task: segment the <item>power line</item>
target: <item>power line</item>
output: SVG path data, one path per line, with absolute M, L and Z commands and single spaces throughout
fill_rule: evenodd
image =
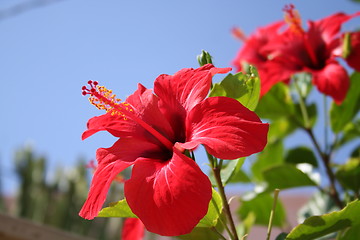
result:
M 8 18 L 13 17 L 20 14 L 36 8 L 42 7 L 55 3 L 60 2 L 65 0 L 33 0 L 31 1 L 23 2 L 15 5 L 6 9 L 0 10 L 0 21 L 5 19 Z

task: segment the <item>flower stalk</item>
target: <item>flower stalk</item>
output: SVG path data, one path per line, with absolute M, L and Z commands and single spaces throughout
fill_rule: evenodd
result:
M 239 238 L 236 229 L 235 224 L 226 195 L 224 187 L 221 178 L 221 170 L 222 160 L 219 161 L 209 154 L 207 153 L 209 160 L 212 165 L 212 171 L 213 171 L 216 182 L 220 196 L 222 200 L 224 210 L 228 220 L 230 227 L 230 231 L 226 226 L 226 230 L 227 229 L 231 239 L 234 240 L 238 240 Z

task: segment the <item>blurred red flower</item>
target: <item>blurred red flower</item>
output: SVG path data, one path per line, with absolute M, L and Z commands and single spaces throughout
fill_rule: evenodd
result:
M 359 33 L 350 33 L 351 45 L 351 52 L 349 56 L 344 56 L 342 51 L 344 42 L 344 35 L 340 31 L 343 23 L 355 17 L 360 15 L 360 11 L 351 15 L 347 15 L 343 13 L 338 13 L 317 21 L 308 21 L 308 30 L 306 31 L 302 28 L 300 16 L 293 5 L 285 6 L 285 22 L 288 23 L 288 27 L 283 29 L 284 22 L 279 22 L 260 29 L 248 39 L 233 62 L 237 69 L 241 71 L 241 64 L 245 61 L 258 67 L 262 85 L 261 96 L 267 93 L 275 83 L 282 82 L 288 83 L 293 74 L 301 72 L 307 72 L 312 74 L 313 84 L 317 86 L 318 90 L 323 93 L 332 97 L 338 105 L 344 100 L 350 84 L 348 75 L 344 67 L 340 65 L 336 58 L 343 56 L 350 66 L 358 70 L 360 69 L 359 61 L 354 59 L 360 54 L 359 39 Z M 256 55 L 261 56 L 262 61 L 255 60 L 248 55 Z
M 227 73 L 231 68 L 222 69 L 209 64 L 197 69 L 183 69 L 173 75 L 160 75 L 154 82 L 154 93 L 140 84 L 137 90 L 123 103 L 113 95 L 111 91 L 90 82 L 91 89 L 83 88 L 83 94 L 91 94 L 90 101 L 99 108 L 108 110 L 106 114 L 90 119 L 88 123 L 88 129 L 82 134 L 84 139 L 99 131 L 104 130 L 119 138 L 111 148 L 99 148 L 96 155 L 98 166 L 94 174 L 87 200 L 80 212 L 80 216 L 89 219 L 96 217 L 104 202 L 110 183 L 117 174 L 133 164 L 132 174 L 129 180 L 125 181 L 124 190 L 127 201 L 134 214 L 138 216 L 148 230 L 161 235 L 175 236 L 189 233 L 206 214 L 212 195 L 211 184 L 207 176 L 203 173 L 194 160 L 185 155 L 186 150 L 194 150 L 199 144 L 203 144 L 209 153 L 221 159 L 234 159 L 252 154 L 261 151 L 267 143 L 268 124 L 263 124 L 256 114 L 244 107 L 236 100 L 225 97 L 206 97 L 210 89 L 212 76 L 218 73 Z

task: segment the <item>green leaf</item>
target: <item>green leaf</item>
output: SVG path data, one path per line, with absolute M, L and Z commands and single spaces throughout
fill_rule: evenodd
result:
M 97 217 L 118 217 L 133 218 L 137 218 L 137 217 L 131 210 L 127 203 L 126 199 L 124 199 L 117 202 L 109 204 L 109 207 L 103 208 L 99 213 Z
M 360 159 L 358 158 L 351 158 L 344 164 L 340 166 L 336 173 L 336 177 L 340 182 L 342 186 L 348 189 L 350 189 L 356 192 L 360 191 Z
M 352 227 L 348 229 L 342 237 L 340 237 L 340 240 L 351 240 L 360 239 L 360 227 L 358 226 L 356 227 Z
M 357 139 L 360 135 L 360 119 L 358 119 L 353 122 L 348 123 L 343 130 L 343 135 L 336 146 L 337 148 L 353 140 L 353 139 Z
M 219 193 L 212 189 L 212 198 L 209 204 L 208 212 L 207 213 L 200 221 L 197 225 L 196 227 L 213 227 L 217 225 L 217 222 L 219 217 L 219 213 L 221 213 L 222 209 L 222 201 L 220 196 Z
M 258 103 L 260 94 L 260 80 L 258 76 L 252 68 L 250 68 L 250 74 L 244 74 L 240 72 L 234 75 L 233 74 L 229 74 L 219 83 L 214 84 L 209 96 L 211 97 L 218 96 L 224 96 L 232 98 L 237 100 L 249 109 L 253 111 L 256 107 Z
M 273 142 L 277 140 L 285 138 L 287 136 L 292 133 L 296 130 L 297 126 L 294 122 L 285 117 L 284 117 L 272 121 L 269 128 L 268 137 L 268 142 Z
M 213 240 L 219 240 L 219 238 L 218 234 L 213 231 L 209 228 L 201 227 L 195 227 L 190 234 L 182 235 L 178 236 L 179 239 L 188 240 L 200 239 Z
M 277 236 L 275 240 L 285 240 L 287 236 L 287 233 L 281 232 L 283 233 L 281 233 Z
M 268 193 L 261 193 L 249 200 L 241 200 L 241 205 L 237 212 L 239 215 L 240 219 L 246 219 L 250 214 L 254 214 L 256 218 L 255 224 L 267 226 L 269 221 L 270 213 L 273 206 L 273 196 Z M 273 225 L 280 227 L 284 225 L 286 220 L 286 216 L 284 208 L 280 200 L 278 199 L 274 217 L 273 221 Z
M 240 237 L 250 233 L 250 231 L 252 227 L 255 223 L 256 217 L 254 212 L 249 212 L 244 220 L 243 218 L 241 222 L 236 228 L 237 232 Z
M 285 158 L 285 162 L 288 163 L 293 164 L 306 163 L 310 164 L 315 167 L 318 167 L 318 164 L 315 156 L 313 152 L 310 148 L 303 146 L 299 146 L 301 147 L 294 148 L 288 151 Z
M 229 160 L 227 165 L 222 169 L 221 174 L 222 181 L 224 185 L 224 186 L 230 182 L 248 182 L 249 180 L 245 173 L 242 171 L 241 172 L 241 168 L 246 158 L 244 157 L 245 158 L 241 158 L 234 160 Z
M 360 222 L 359 214 L 360 212 L 360 201 L 356 200 L 348 204 L 344 209 L 327 214 L 322 215 L 318 216 L 313 216 L 308 218 L 301 224 L 295 227 L 288 235 L 286 239 L 289 240 L 308 240 L 315 239 L 340 230 L 353 226 L 358 229 Z
M 290 92 L 288 86 L 280 82 L 272 87 L 270 91 L 261 98 L 257 107 L 256 112 L 260 117 L 273 120 L 292 115 L 294 112 L 294 104 L 291 98 Z
M 356 158 L 360 159 L 360 145 L 359 145 L 356 147 L 355 148 L 352 152 L 351 154 L 351 158 Z
M 264 150 L 260 153 L 259 153 L 257 158 L 255 162 L 253 163 L 251 167 L 251 171 L 253 176 L 256 180 L 261 181 L 263 180 L 263 171 L 269 167 L 283 163 L 284 159 L 283 154 L 284 150 L 283 143 L 282 141 L 277 141 L 273 143 L 268 143 Z M 271 161 L 268 160 L 271 159 Z
M 289 164 L 282 164 L 284 165 L 279 165 L 266 169 L 263 173 L 265 181 L 268 183 L 268 190 L 272 190 L 276 188 L 280 189 L 284 189 L 305 186 L 315 186 L 317 185 L 314 181 L 309 178 L 310 177 L 294 166 Z
M 351 122 L 351 120 L 355 117 L 358 112 L 360 108 L 360 73 L 354 72 L 350 78 L 351 84 L 345 99 L 341 105 L 337 105 L 333 103 L 330 110 L 330 121 L 332 129 L 336 134 L 343 130 L 347 123 Z

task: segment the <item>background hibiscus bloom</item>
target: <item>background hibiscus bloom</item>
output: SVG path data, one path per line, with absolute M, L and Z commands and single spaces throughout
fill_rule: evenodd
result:
M 301 72 L 307 72 L 312 74 L 313 82 L 317 87 L 319 91 L 332 97 L 338 105 L 344 100 L 349 87 L 349 78 L 344 67 L 340 65 L 336 58 L 342 56 L 341 52 L 344 36 L 340 31 L 342 24 L 354 17 L 360 15 L 360 12 L 350 15 L 338 13 L 317 21 L 308 21 L 308 30 L 306 31 L 302 28 L 300 17 L 292 4 L 285 8 L 285 19 L 288 24 L 288 28 L 284 29 L 279 29 L 282 26 L 274 28 L 278 23 L 265 27 L 266 31 L 260 30 L 250 37 L 233 62 L 235 66 L 239 69 L 242 61 L 245 61 L 258 67 L 262 85 L 261 94 L 263 95 L 270 90 L 273 85 L 279 82 L 283 82 L 288 83 L 292 75 Z M 353 52 L 344 60 L 348 60 L 349 65 L 358 69 L 359 67 L 354 59 L 359 53 L 359 43 L 357 40 L 359 34 L 351 33 L 352 45 Z M 255 52 L 262 56 L 263 61 L 258 61 L 248 57 L 249 55 L 245 52 Z M 254 38 L 267 40 L 261 46 L 259 40 L 256 45 L 250 40 Z M 254 49 L 250 50 L 244 51 L 244 49 Z

